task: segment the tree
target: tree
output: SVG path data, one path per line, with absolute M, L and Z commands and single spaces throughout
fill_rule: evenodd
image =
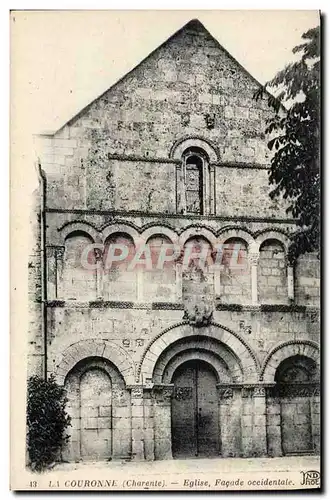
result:
M 287 212 L 297 219 L 299 228 L 293 237 L 289 252 L 289 258 L 293 260 L 305 252 L 319 251 L 320 227 L 320 74 L 320 31 L 318 27 L 306 31 L 301 37 L 305 42 L 293 48 L 293 53 L 300 56 L 299 60 L 289 64 L 255 94 L 255 100 L 261 99 L 268 88 L 275 96 L 268 94 L 268 104 L 275 112 L 274 116 L 267 122 L 266 134 L 271 134 L 271 138 L 268 143 L 268 148 L 274 152 L 269 173 L 269 183 L 275 186 L 270 195 L 272 199 L 276 197 L 283 196 L 288 202 Z
M 28 381 L 27 406 L 27 444 L 32 470 L 40 471 L 46 468 L 58 458 L 62 447 L 67 442 L 68 437 L 64 435 L 64 431 L 70 424 L 70 419 L 65 410 L 66 400 L 64 388 L 57 384 L 52 375 L 47 381 L 37 376 L 32 376 Z

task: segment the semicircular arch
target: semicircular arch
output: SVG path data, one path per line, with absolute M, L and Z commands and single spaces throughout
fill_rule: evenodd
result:
M 199 362 L 201 361 L 206 363 L 212 367 L 217 377 L 217 382 L 227 383 L 231 383 L 231 378 L 226 372 L 224 365 L 218 357 L 214 353 L 207 351 L 193 349 L 191 350 L 187 350 L 179 356 L 179 355 L 174 356 L 169 363 L 166 369 L 162 378 L 162 382 L 158 382 L 157 378 L 154 383 L 158 384 L 159 383 L 168 384 L 172 383 L 173 376 L 175 372 L 179 367 L 185 363 L 193 360 Z
M 179 139 L 173 144 L 170 150 L 169 157 L 175 160 L 181 160 L 183 154 L 187 149 L 194 148 L 198 148 L 204 151 L 208 155 L 208 160 L 212 163 L 216 163 L 219 159 L 219 152 L 216 146 L 212 142 L 205 138 L 201 136 L 187 136 Z
M 289 248 L 290 242 L 290 238 L 281 232 L 272 230 L 273 231 L 265 231 L 261 233 L 257 236 L 255 240 L 256 244 L 256 248 L 259 250 L 263 243 L 264 243 L 268 240 L 276 240 L 281 243 L 284 247 L 286 253 L 287 253 Z
M 82 233 L 89 237 L 95 243 L 102 243 L 101 237 L 99 232 L 96 228 L 89 224 L 85 222 L 81 221 L 75 221 L 66 224 L 59 229 L 59 232 L 64 242 L 68 238 L 75 233 Z
M 151 382 L 156 363 L 159 357 L 168 346 L 184 338 L 188 340 L 197 334 L 208 338 L 215 339 L 229 348 L 240 362 L 242 367 L 243 374 L 242 379 L 245 382 L 254 382 L 258 380 L 260 367 L 258 360 L 253 350 L 245 340 L 240 335 L 224 326 L 216 323 L 212 323 L 207 327 L 199 328 L 197 333 L 196 328 L 190 325 L 188 321 L 183 321 L 163 331 L 149 343 L 142 355 L 137 372 L 137 383 L 141 380 Z
M 135 367 L 133 361 L 123 349 L 115 343 L 106 340 L 91 339 L 87 340 L 82 340 L 70 345 L 62 354 L 55 364 L 55 375 L 57 382 L 61 385 L 63 385 L 66 376 L 78 362 L 86 358 L 94 357 L 102 357 L 114 364 L 124 379 L 126 384 L 134 384 L 135 378 Z
M 144 242 L 147 242 L 150 238 L 154 237 L 163 236 L 167 237 L 171 242 L 171 243 L 176 244 L 178 240 L 178 236 L 176 232 L 173 230 L 163 226 L 157 225 L 153 226 L 151 226 L 146 229 L 141 233 L 141 237 Z
M 317 343 L 307 340 L 293 340 L 291 341 L 283 342 L 274 347 L 266 357 L 262 365 L 260 372 L 260 381 L 273 383 L 275 379 L 275 374 L 277 369 L 281 362 L 290 357 L 297 355 L 301 355 L 310 358 L 318 364 L 319 364 L 319 347 Z
M 214 366 L 218 374 L 219 381 L 232 382 L 242 382 L 243 367 L 240 361 L 226 345 L 212 338 L 199 335 L 194 337 L 184 338 L 171 344 L 159 357 L 155 365 L 153 373 L 153 380 L 155 384 L 165 383 L 169 383 L 174 370 L 185 360 L 205 360 L 209 359 L 210 364 Z
M 222 230 L 218 232 L 218 242 L 219 244 L 223 244 L 230 239 L 234 238 L 236 239 L 240 239 L 246 242 L 247 245 L 249 249 L 253 249 L 256 243 L 255 240 L 251 234 L 243 229 L 236 227 L 238 228 L 229 228 Z
M 217 239 L 215 235 L 212 231 L 205 227 L 195 226 L 191 226 L 185 229 L 179 236 L 179 245 L 183 248 L 186 243 L 190 240 L 194 239 L 203 238 L 211 245 L 212 249 L 214 248 L 217 242 Z
M 104 243 L 111 236 L 116 234 L 127 235 L 132 239 L 135 246 L 136 247 L 137 247 L 140 239 L 141 238 L 138 231 L 136 229 L 129 225 L 123 224 L 111 224 L 103 228 L 102 233 L 102 239 Z

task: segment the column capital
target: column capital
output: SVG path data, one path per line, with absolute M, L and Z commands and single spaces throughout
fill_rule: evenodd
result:
M 253 392 L 253 397 L 265 397 L 266 395 L 266 388 L 262 386 L 257 386 L 259 387 L 254 387 Z
M 182 265 L 183 263 L 184 254 L 184 250 L 183 247 L 180 251 L 180 252 L 174 259 L 174 263 L 175 261 L 176 265 Z
M 56 256 L 56 248 L 58 247 L 51 245 L 47 245 L 46 248 L 46 252 L 47 258 L 54 257 Z
M 274 387 L 275 385 L 275 381 L 274 383 L 270 383 L 250 384 L 243 385 L 241 386 L 242 392 L 242 397 L 265 397 L 266 395 L 266 390 Z
M 259 253 L 255 252 L 253 252 L 249 254 L 248 257 L 250 264 L 256 266 L 258 263 L 259 257 Z
M 54 249 L 55 258 L 58 260 L 62 260 L 64 256 L 65 248 L 64 246 L 55 246 Z
M 130 386 L 127 386 L 127 389 L 131 391 L 131 398 L 134 399 L 139 399 L 143 398 L 143 386 L 141 385 L 134 385 Z
M 153 398 L 159 402 L 170 403 L 172 397 L 174 392 L 174 386 L 173 384 L 169 384 L 167 385 L 154 385 L 152 389 L 152 394 Z
M 97 262 L 102 260 L 103 256 L 103 252 L 101 248 L 95 248 L 94 246 L 94 253 L 95 259 Z
M 229 387 L 217 387 L 219 401 L 228 402 L 228 404 L 233 397 L 233 389 Z

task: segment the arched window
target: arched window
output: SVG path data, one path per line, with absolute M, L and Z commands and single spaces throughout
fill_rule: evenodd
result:
M 203 215 L 205 212 L 205 201 L 204 197 L 206 182 L 206 171 L 207 159 L 205 153 L 198 148 L 191 148 L 185 152 L 183 156 L 184 178 L 185 191 L 186 213 L 189 214 Z

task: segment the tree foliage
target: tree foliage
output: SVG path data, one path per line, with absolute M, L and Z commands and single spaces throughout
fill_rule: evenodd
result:
M 304 252 L 319 251 L 320 225 L 320 31 L 318 27 L 306 31 L 302 36 L 304 43 L 293 48 L 293 53 L 300 56 L 298 60 L 288 65 L 254 95 L 257 100 L 263 96 L 268 88 L 276 97 L 268 94 L 268 104 L 275 112 L 274 116 L 267 122 L 266 134 L 270 134 L 268 148 L 274 152 L 269 173 L 269 181 L 274 187 L 270 194 L 271 198 L 282 196 L 288 201 L 287 213 L 297 219 L 299 229 L 293 237 L 290 249 L 290 258 L 294 259 Z
M 68 439 L 64 434 L 65 429 L 70 425 L 70 419 L 65 410 L 65 406 L 67 401 L 64 388 L 57 384 L 53 376 L 51 376 L 48 381 L 36 376 L 32 376 L 28 381 L 27 404 L 27 445 L 31 466 L 35 471 L 40 471 L 46 468 L 58 458 L 61 449 Z

